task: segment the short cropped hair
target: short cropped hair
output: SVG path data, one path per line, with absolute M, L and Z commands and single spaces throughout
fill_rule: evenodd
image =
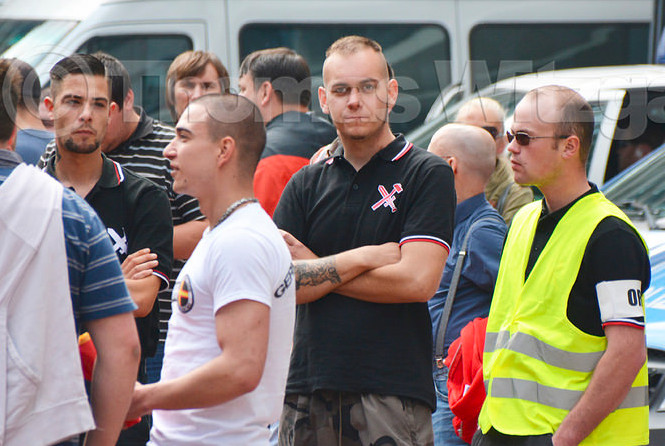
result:
M 124 65 L 116 58 L 104 52 L 99 51 L 92 54 L 103 63 L 106 70 L 106 75 L 110 82 L 111 88 L 110 97 L 111 95 L 111 100 L 117 104 L 119 110 L 123 109 L 124 101 L 130 89 L 132 88 L 130 75 Z
M 311 73 L 307 63 L 303 57 L 291 49 L 283 47 L 279 47 L 252 52 L 244 59 L 240 67 L 240 77 L 249 74 L 254 81 L 254 86 L 258 89 L 257 78 L 260 82 L 269 81 L 272 85 L 275 92 L 283 104 L 296 104 L 307 107 L 311 104 Z
M 363 36 L 353 35 L 348 35 L 337 40 L 325 51 L 326 58 L 330 57 L 332 54 L 339 53 L 343 55 L 350 55 L 364 49 L 371 49 L 378 53 L 383 55 L 382 47 L 379 43 L 372 39 Z M 386 59 L 386 65 L 389 79 L 394 78 L 394 71 Z
M 7 59 L 0 59 L 0 84 L 2 87 L 0 97 L 0 141 L 4 142 L 10 139 L 16 126 L 15 122 L 16 118 L 17 106 L 19 94 L 18 81 L 17 76 L 11 76 L 10 71 L 13 60 Z
M 76 54 L 62 59 L 54 65 L 50 71 L 51 89 L 51 94 L 52 98 L 57 97 L 59 87 L 64 78 L 69 75 L 80 74 L 91 76 L 106 76 L 106 70 L 104 64 L 95 56 L 87 54 Z
M 166 99 L 167 105 L 174 119 L 176 118 L 175 110 L 174 87 L 176 82 L 181 79 L 188 77 L 200 75 L 210 63 L 216 70 L 222 93 L 228 92 L 230 87 L 229 73 L 217 56 L 211 52 L 198 50 L 196 51 L 189 50 L 182 53 L 175 58 L 169 67 L 166 78 Z
M 196 104 L 202 105 L 207 111 L 207 120 L 209 135 L 214 142 L 228 136 L 232 137 L 235 141 L 238 148 L 238 160 L 241 171 L 248 178 L 252 178 L 264 148 L 266 140 L 265 126 L 258 108 L 253 102 L 244 97 L 234 94 L 214 94 L 201 96 L 190 102 L 189 106 Z
M 585 165 L 589 155 L 594 126 L 594 116 L 592 108 L 588 102 L 578 93 L 570 88 L 557 85 L 550 85 L 537 88 L 527 93 L 526 97 L 532 96 L 536 98 L 540 95 L 553 95 L 555 99 L 560 113 L 559 118 L 555 124 L 555 131 L 557 136 L 569 136 L 574 135 L 578 137 L 580 141 L 580 159 Z
M 11 65 L 9 70 L 18 87 L 18 100 L 17 104 L 19 108 L 23 108 L 37 114 L 41 97 L 41 85 L 39 77 L 35 69 L 29 64 L 19 59 L 11 59 L 10 62 Z

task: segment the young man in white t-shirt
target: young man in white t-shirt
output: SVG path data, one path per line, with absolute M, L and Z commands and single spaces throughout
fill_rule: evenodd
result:
M 253 174 L 265 142 L 265 132 L 258 109 L 247 99 L 233 95 L 208 95 L 191 102 L 176 126 L 176 137 L 163 152 L 170 159 L 175 191 L 196 197 L 210 224 L 192 255 L 180 273 L 173 291 L 173 309 L 166 342 L 164 363 L 160 382 L 143 386 L 137 384 L 128 418 L 152 412 L 154 422 L 150 445 L 267 445 L 269 432 L 267 426 L 278 419 L 281 411 L 291 349 L 295 311 L 295 289 L 291 259 L 287 247 L 274 224 L 253 197 Z

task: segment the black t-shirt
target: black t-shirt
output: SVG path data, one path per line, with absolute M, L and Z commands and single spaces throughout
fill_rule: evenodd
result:
M 170 204 L 165 191 L 150 180 L 141 177 L 103 155 L 102 176 L 85 198 L 98 215 L 104 224 L 120 263 L 124 261 L 128 255 L 144 248 L 150 248 L 151 252 L 157 254 L 158 265 L 152 272 L 161 279 L 161 289 L 168 287 L 173 257 L 173 228 Z M 154 355 L 159 334 L 158 306 L 154 305 L 150 315 L 136 320 L 144 358 Z M 45 168 L 46 172 L 55 177 L 55 156 L 48 160 Z
M 638 327 L 644 327 L 644 317 L 613 315 L 612 319 L 606 320 L 602 319 L 596 287 L 597 283 L 626 280 L 640 280 L 642 294 L 648 288 L 650 281 L 650 265 L 648 255 L 640 238 L 627 223 L 615 217 L 607 217 L 600 222 L 592 234 L 585 250 L 578 275 L 569 295 L 567 314 L 569 321 L 585 333 L 597 336 L 604 336 L 603 325 L 617 321 Z M 593 184 L 591 189 L 563 208 L 550 213 L 544 200 L 541 215 L 535 233 L 525 274 L 526 280 L 556 226 L 570 208 L 581 198 L 599 191 Z M 619 302 L 615 307 L 620 307 Z
M 285 189 L 274 215 L 277 226 L 291 233 L 319 256 L 327 256 L 365 245 L 393 242 L 427 241 L 448 246 L 451 241 L 456 201 L 452 170 L 443 160 L 405 141 L 400 135 L 357 172 L 339 152 L 327 160 L 305 167 L 295 174 Z M 382 394 L 408 397 L 420 400 L 434 408 L 435 402 L 431 371 L 432 338 L 430 317 L 426 303 L 382 304 L 366 302 L 331 293 L 312 303 L 298 305 L 293 349 L 287 387 L 287 394 L 308 394 L 318 390 L 328 390 Z

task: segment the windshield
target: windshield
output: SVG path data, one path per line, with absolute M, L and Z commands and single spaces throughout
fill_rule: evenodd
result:
M 665 228 L 665 175 L 665 147 L 661 147 L 658 151 L 638 165 L 604 190 L 605 196 L 621 207 L 628 216 L 632 218 L 636 217 L 648 219 L 653 219 L 655 226 L 651 229 L 660 228 Z
M 6 58 L 18 58 L 28 63 L 34 67 L 59 43 L 66 34 L 78 24 L 78 21 L 70 20 L 49 20 L 40 24 L 29 31 L 25 36 L 3 52 L 1 57 Z
M 418 147 L 427 148 L 434 133 L 441 127 L 446 124 L 454 121 L 458 111 L 471 97 L 468 96 L 460 101 L 455 101 L 452 105 L 446 106 L 440 115 L 436 117 L 431 121 L 422 125 L 407 135 L 407 139 Z M 506 112 L 506 130 L 510 127 L 515 108 L 518 102 L 525 96 L 526 92 L 515 89 L 507 89 L 499 90 L 492 86 L 473 95 L 473 97 L 486 97 L 491 98 L 499 102 Z M 594 113 L 594 129 L 589 157 L 591 161 L 596 139 L 607 105 L 607 101 L 596 100 L 590 102 Z
M 458 111 L 461 107 L 469 98 L 469 96 L 463 100 L 454 102 L 453 104 L 445 107 L 441 114 L 436 117 L 431 121 L 419 127 L 407 135 L 407 139 L 418 147 L 427 148 L 434 133 L 441 127 L 446 124 L 454 121 Z M 474 97 L 489 97 L 499 102 L 506 111 L 507 116 L 511 116 L 516 105 L 522 98 L 526 92 L 514 90 L 497 90 L 493 88 L 481 91 L 474 95 Z
M 5 50 L 19 41 L 29 32 L 44 21 L 38 20 L 14 20 L 2 19 L 0 22 L 0 54 L 4 52 Z

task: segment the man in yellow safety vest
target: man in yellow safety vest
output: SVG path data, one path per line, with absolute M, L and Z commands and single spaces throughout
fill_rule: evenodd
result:
M 639 445 L 648 444 L 648 387 L 642 294 L 649 285 L 650 271 L 647 251 L 642 240 L 626 216 L 587 181 L 585 170 L 593 129 L 593 113 L 589 104 L 572 89 L 549 85 L 529 92 L 517 106 L 508 136 L 512 167 L 517 184 L 537 186 L 544 195 L 543 200 L 525 206 L 514 217 L 504 248 L 489 317 L 483 361 L 487 396 L 479 418 L 479 428 L 472 445 Z

